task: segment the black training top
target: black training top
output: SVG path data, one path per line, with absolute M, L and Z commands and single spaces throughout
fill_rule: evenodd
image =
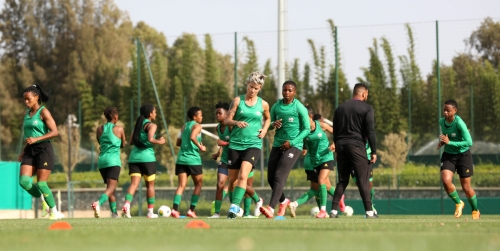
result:
M 336 145 L 356 145 L 364 148 L 367 140 L 373 154 L 376 154 L 376 135 L 374 125 L 374 111 L 372 107 L 363 101 L 356 99 L 351 99 L 339 105 L 335 112 L 333 120 L 334 136 L 333 140 Z

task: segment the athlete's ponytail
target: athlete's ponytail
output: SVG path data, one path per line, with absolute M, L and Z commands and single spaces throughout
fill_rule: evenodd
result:
M 49 100 L 49 98 L 48 94 L 44 91 L 43 90 L 39 84 L 35 84 L 28 87 L 22 92 L 24 93 L 29 92 L 33 93 L 34 96 L 38 96 L 39 97 L 38 102 L 40 105 L 42 102 L 45 103 Z
M 143 131 L 143 123 L 145 119 L 150 117 L 151 112 L 156 108 L 151 104 L 145 104 L 141 106 L 140 111 L 140 115 L 137 119 L 134 128 L 132 142 L 136 147 L 140 148 L 144 148 L 146 147 L 140 140 L 140 133 L 142 129 Z

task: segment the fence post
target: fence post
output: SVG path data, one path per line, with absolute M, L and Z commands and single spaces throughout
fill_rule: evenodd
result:
M 436 48 L 437 58 L 436 67 L 438 94 L 438 122 L 441 117 L 441 84 L 440 71 L 439 50 L 439 24 L 437 20 L 436 21 Z M 441 214 L 444 214 L 444 204 L 443 189 L 443 185 L 441 181 L 440 183 L 441 207 Z M 441 129 L 439 123 L 438 125 L 438 134 L 442 133 L 441 132 Z M 440 148 L 439 151 L 439 159 L 442 153 L 442 148 Z M 438 163 L 440 163 L 440 161 L 438 158 Z
M 391 181 L 391 176 L 392 175 L 388 174 L 388 201 L 388 213 L 390 216 L 391 212 L 391 185 L 390 187 L 392 180 Z
M 234 35 L 234 42 L 235 46 L 234 55 L 234 95 L 235 97 L 238 96 L 238 61 L 237 38 L 237 32 L 235 32 Z

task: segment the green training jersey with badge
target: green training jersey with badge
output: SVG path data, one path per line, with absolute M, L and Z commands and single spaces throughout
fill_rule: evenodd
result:
M 185 165 L 195 166 L 202 165 L 201 157 L 199 153 L 199 149 L 195 143 L 191 141 L 191 137 L 192 127 L 198 122 L 194 121 L 190 121 L 185 124 L 184 129 L 181 135 L 181 145 L 176 163 L 176 164 Z M 201 133 L 195 138 L 199 143 L 201 140 Z
M 291 146 L 302 150 L 304 138 L 309 134 L 310 128 L 308 112 L 305 106 L 295 98 L 290 104 L 285 104 L 281 98 L 272 107 L 270 113 L 271 117 L 271 121 L 281 120 L 282 125 L 281 128 L 276 128 L 276 132 L 274 136 L 274 140 L 273 147 L 280 147 L 284 142 L 288 140 Z
M 139 140 L 145 147 L 146 148 L 139 148 L 135 146 L 133 148 L 130 154 L 130 156 L 128 162 L 131 163 L 136 163 L 155 162 L 156 160 L 155 153 L 153 148 L 153 144 L 148 140 L 148 134 L 144 129 L 144 128 L 147 123 L 151 123 L 151 121 L 147 119 L 146 118 L 143 122 L 142 126 L 142 130 L 140 131 Z M 155 131 L 154 137 L 156 138 L 156 133 Z
M 24 140 L 31 137 L 35 138 L 36 137 L 40 137 L 46 134 L 50 131 L 46 124 L 42 121 L 40 114 L 43 109 L 46 107 L 42 106 L 35 112 L 34 116 L 30 116 L 30 110 L 27 111 L 25 116 L 24 119 L 23 127 L 24 133 Z M 50 142 L 50 140 L 41 140 L 43 141 L 39 141 L 36 143 L 46 142 Z
M 329 146 L 329 142 L 325 132 L 321 128 L 319 121 L 314 121 L 316 126 L 315 130 L 310 132 L 306 137 L 304 141 L 306 145 L 307 150 L 310 156 L 310 162 L 312 167 L 317 167 L 321 164 L 330 161 L 334 160 L 334 154 L 330 151 Z
M 229 125 L 224 128 L 224 132 L 221 132 L 220 129 L 221 125 L 220 123 L 217 127 L 217 131 L 219 139 L 226 142 L 229 142 L 231 133 L 229 129 Z M 228 146 L 222 146 L 222 153 L 220 157 L 221 158 L 221 162 L 225 164 L 228 164 Z
M 99 139 L 100 148 L 100 152 L 98 160 L 98 165 L 99 169 L 110 167 L 117 166 L 121 167 L 120 148 L 121 148 L 122 140 L 115 135 L 113 131 L 115 124 L 109 122 L 103 125 L 103 130 L 102 134 Z
M 467 127 L 465 123 L 460 116 L 456 115 L 454 119 L 451 123 L 446 122 L 445 118 L 440 118 L 439 123 L 443 135 L 448 135 L 449 140 L 450 140 L 449 144 L 444 146 L 444 152 L 451 154 L 459 154 L 467 151 L 472 145 L 472 139 Z
M 258 97 L 256 104 L 252 106 L 247 105 L 245 101 L 245 95 L 240 95 L 240 102 L 236 111 L 234 115 L 233 120 L 238 121 L 243 121 L 249 124 L 244 128 L 240 128 L 236 126 L 233 126 L 230 138 L 230 142 L 229 147 L 230 149 L 242 151 L 251 148 L 262 149 L 262 140 L 258 136 L 262 128 L 262 124 L 263 114 L 264 110 L 262 106 L 262 98 Z

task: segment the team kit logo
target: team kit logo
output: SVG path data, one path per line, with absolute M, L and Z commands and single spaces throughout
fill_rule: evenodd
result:
M 34 125 L 38 125 L 38 120 L 35 120 L 31 123 Z

